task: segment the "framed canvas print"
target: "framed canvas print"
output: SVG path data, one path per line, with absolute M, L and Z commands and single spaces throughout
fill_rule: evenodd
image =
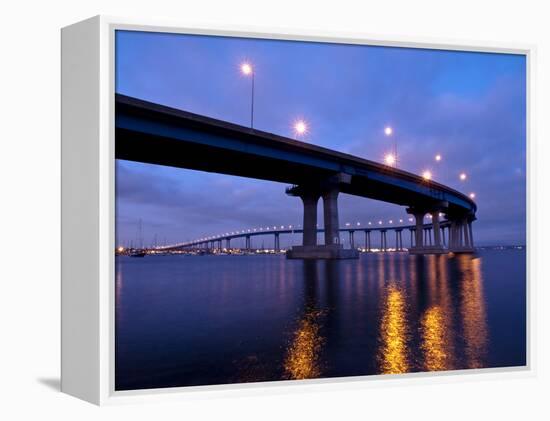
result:
M 262 33 L 221 28 L 196 29 L 98 17 L 62 29 L 62 391 L 99 404 L 165 396 L 180 397 L 191 391 L 231 391 L 254 387 L 302 388 L 312 384 L 383 378 L 409 382 L 451 374 L 457 377 L 505 375 L 532 370 L 529 345 L 528 143 L 531 47 L 435 44 L 406 40 L 364 39 L 350 35 Z

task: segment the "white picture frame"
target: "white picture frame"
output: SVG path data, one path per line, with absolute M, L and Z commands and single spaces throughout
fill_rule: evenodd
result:
M 531 139 L 533 92 L 533 63 L 536 53 L 533 45 L 508 45 L 481 43 L 462 43 L 448 40 L 390 39 L 360 34 L 327 33 L 271 28 L 264 29 L 224 26 L 195 27 L 176 23 L 97 16 L 62 29 L 62 342 L 61 391 L 99 405 L 154 400 L 178 399 L 215 394 L 233 395 L 260 394 L 276 388 L 277 393 L 344 387 L 378 387 L 383 384 L 398 383 L 408 384 L 468 381 L 498 377 L 526 377 L 535 374 L 535 359 L 532 351 L 534 303 L 534 288 L 530 269 L 533 265 L 533 255 L 530 251 L 532 222 L 534 218 L 531 191 L 533 145 Z M 527 271 L 527 367 L 483 369 L 434 374 L 426 373 L 348 377 L 344 378 L 194 387 L 131 391 L 114 391 L 114 199 L 114 34 L 116 30 L 130 30 L 326 42 L 522 54 L 527 58 L 527 166 L 528 170 Z

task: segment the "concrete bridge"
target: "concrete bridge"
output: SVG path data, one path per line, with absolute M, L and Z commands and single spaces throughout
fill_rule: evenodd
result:
M 338 232 L 348 234 L 350 250 L 362 249 L 368 253 L 374 249 L 373 244 L 378 236 L 380 247 L 376 250 L 383 251 L 410 251 L 415 249 L 416 225 L 390 225 L 381 227 L 365 227 L 359 226 L 340 228 Z M 231 240 L 245 239 L 245 250 L 259 249 L 259 247 L 253 247 L 252 242 L 253 237 L 273 237 L 273 251 L 278 252 L 282 251 L 280 244 L 280 235 L 303 234 L 304 230 L 300 228 L 273 226 L 275 227 L 257 228 L 244 230 L 217 235 L 209 236 L 190 241 L 169 245 L 154 248 L 159 251 L 180 250 L 228 250 L 232 248 Z M 452 224 L 448 221 L 442 221 L 439 225 L 439 235 L 443 253 L 451 251 L 452 246 L 448 241 L 451 237 Z M 421 235 L 423 239 L 424 247 L 434 247 L 436 235 L 433 224 L 423 224 Z M 403 232 L 408 233 L 408 246 L 404 247 Z M 317 234 L 324 233 L 324 228 L 317 228 Z M 473 248 L 473 237 L 471 244 Z
M 434 254 L 451 252 L 473 252 L 472 223 L 475 219 L 476 203 L 467 196 L 444 185 L 411 173 L 361 158 L 265 132 L 117 94 L 115 102 L 115 157 L 121 159 L 280 182 L 293 185 L 285 190 L 288 195 L 300 198 L 304 207 L 302 231 L 304 244 L 292 248 L 286 255 L 290 258 L 357 258 L 357 249 L 344 249 L 339 239 L 338 194 L 344 193 L 387 202 L 406 207 L 406 211 L 415 217 L 414 234 L 414 245 L 408 252 L 418 254 Z M 317 244 L 317 203 L 322 198 L 323 202 L 324 224 L 324 244 Z M 425 241 L 424 218 L 431 214 L 433 238 L 432 245 Z M 442 245 L 440 214 L 443 214 L 448 228 L 448 248 Z

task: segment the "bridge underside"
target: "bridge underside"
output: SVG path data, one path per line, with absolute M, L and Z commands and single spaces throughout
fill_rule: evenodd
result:
M 288 161 L 281 157 L 270 157 L 228 149 L 220 151 L 220 147 L 201 143 L 183 142 L 179 140 L 125 129 L 116 128 L 116 157 L 120 159 L 236 176 L 303 186 L 316 186 L 339 172 L 332 169 L 327 169 L 301 162 Z M 404 187 L 394 186 L 390 188 L 382 181 L 366 176 L 351 176 L 349 183 L 340 185 L 340 192 L 406 206 L 416 203 L 426 204 L 426 200 L 435 204 L 442 200 L 438 197 L 429 198 L 419 197 L 418 193 Z

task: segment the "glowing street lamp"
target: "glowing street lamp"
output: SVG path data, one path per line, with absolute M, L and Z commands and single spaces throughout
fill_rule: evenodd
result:
M 476 196 L 475 193 L 474 194 L 473 192 L 469 194 L 469 196 L 471 199 L 475 199 Z
M 388 165 L 392 165 L 396 163 L 397 159 L 397 145 L 395 137 L 394 138 L 394 145 L 393 162 L 392 164 L 388 164 Z M 390 126 L 386 126 L 384 129 L 384 134 L 388 137 L 392 136 L 393 134 L 393 128 Z
M 254 94 L 255 76 L 255 72 L 251 64 L 247 62 L 245 62 L 241 64 L 241 73 L 246 76 L 251 76 L 251 120 L 250 127 L 253 128 L 254 116 Z
M 442 156 L 440 154 L 436 154 L 435 157 L 435 161 L 439 162 L 440 160 L 441 162 Z
M 387 153 L 384 159 L 386 164 L 386 165 L 390 166 L 394 166 L 396 162 L 396 156 L 390 153 L 388 155 Z
M 244 75 L 248 75 L 252 74 L 252 66 L 248 63 L 246 62 L 241 64 L 241 70 Z
M 425 170 L 422 174 L 422 178 L 423 176 L 424 180 L 426 180 L 428 181 L 432 179 L 432 174 L 429 170 Z
M 306 122 L 304 120 L 300 119 L 296 121 L 295 122 L 293 126 L 294 132 L 296 137 L 298 137 L 302 136 L 306 134 L 308 130 L 308 126 Z
M 459 177 L 461 181 L 465 181 L 467 178 L 467 177 L 466 173 L 461 173 L 459 176 Z

